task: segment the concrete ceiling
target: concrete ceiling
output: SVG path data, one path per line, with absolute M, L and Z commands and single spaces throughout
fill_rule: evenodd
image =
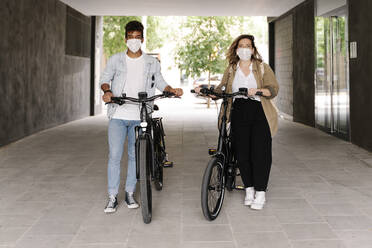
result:
M 141 16 L 279 16 L 305 0 L 135 0 L 63 0 L 61 1 L 86 15 L 93 15 L 100 16 L 107 15 L 122 16 L 126 15 Z

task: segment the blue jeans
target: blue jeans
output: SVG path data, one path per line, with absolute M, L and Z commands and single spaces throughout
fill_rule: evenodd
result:
M 108 132 L 109 154 L 108 167 L 108 191 L 109 195 L 117 195 L 118 193 L 120 182 L 121 160 L 124 148 L 126 136 L 128 136 L 128 164 L 126 185 L 125 190 L 128 192 L 134 192 L 135 190 L 137 180 L 136 177 L 136 169 L 135 146 L 135 126 L 138 126 L 140 124 L 140 120 L 130 120 L 112 119 L 109 121 Z

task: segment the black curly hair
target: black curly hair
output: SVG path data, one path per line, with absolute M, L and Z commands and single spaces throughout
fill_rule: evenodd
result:
M 143 33 L 144 27 L 141 22 L 135 21 L 131 21 L 127 23 L 125 27 L 125 38 L 128 38 L 128 32 L 138 31 L 141 32 L 142 39 L 144 37 Z

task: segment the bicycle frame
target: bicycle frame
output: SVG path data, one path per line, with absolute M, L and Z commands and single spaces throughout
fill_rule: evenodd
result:
M 219 111 L 224 111 L 224 113 L 222 117 L 221 126 L 219 133 L 218 144 L 216 152 L 214 155 L 215 156 L 219 157 L 223 160 L 223 164 L 225 167 L 225 163 L 230 160 L 229 159 L 230 156 L 229 151 L 229 144 L 228 140 L 226 127 L 227 121 L 226 113 L 228 102 L 227 98 L 224 98 L 222 103 L 221 106 L 221 110 Z
M 138 160 L 139 162 L 138 155 L 139 157 L 138 144 L 139 140 L 143 139 L 147 139 L 149 145 L 148 149 L 150 149 L 151 158 L 148 158 L 151 162 L 149 170 L 151 175 L 151 179 L 154 180 L 155 162 L 154 160 L 155 156 L 153 135 L 154 129 L 154 122 L 148 112 L 147 105 L 146 103 L 154 100 L 160 97 L 168 97 L 173 95 L 168 92 L 163 92 L 163 94 L 154 96 L 147 98 L 147 92 L 140 92 L 138 99 L 130 97 L 126 97 L 124 93 L 122 97 L 112 97 L 112 100 L 120 105 L 125 103 L 125 100 L 130 100 L 128 101 L 136 102 L 141 104 L 140 115 L 140 125 L 135 127 L 136 147 L 136 176 L 138 180 L 140 170 Z M 164 132 L 161 124 L 162 133 L 164 136 Z M 162 138 L 163 143 L 164 145 L 164 138 Z
M 233 179 L 233 182 L 235 182 L 235 178 L 236 166 L 234 159 L 232 143 L 232 136 L 231 132 L 228 134 L 226 126 L 227 126 L 227 115 L 228 99 L 232 97 L 240 95 L 247 96 L 247 88 L 240 88 L 239 91 L 231 94 L 223 92 L 224 93 L 216 93 L 213 89 L 209 90 L 210 89 L 204 90 L 206 95 L 214 95 L 223 99 L 221 106 L 221 110 L 219 110 L 224 112 L 223 113 L 221 121 L 221 125 L 219 131 L 218 145 L 216 150 L 213 152 L 209 151 L 211 156 L 219 158 L 223 163 L 222 163 L 224 174 L 228 176 Z M 241 186 L 234 186 L 235 189 L 241 189 Z M 261 92 L 256 95 L 262 95 L 262 92 Z

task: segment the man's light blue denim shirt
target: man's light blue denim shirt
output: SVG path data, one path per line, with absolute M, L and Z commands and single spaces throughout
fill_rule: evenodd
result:
M 118 53 L 109 58 L 106 67 L 103 72 L 100 78 L 100 88 L 103 83 L 107 83 L 110 85 L 113 96 L 121 96 L 126 82 L 126 75 L 127 71 L 126 60 L 126 55 L 127 51 L 120 53 Z M 161 73 L 161 69 L 159 61 L 155 58 L 145 53 L 143 53 L 145 64 L 143 73 L 144 83 L 146 91 L 149 97 L 155 95 L 155 88 L 162 92 L 168 85 L 165 81 Z M 115 112 L 118 105 L 116 104 L 109 104 L 107 110 L 107 115 L 110 120 Z

